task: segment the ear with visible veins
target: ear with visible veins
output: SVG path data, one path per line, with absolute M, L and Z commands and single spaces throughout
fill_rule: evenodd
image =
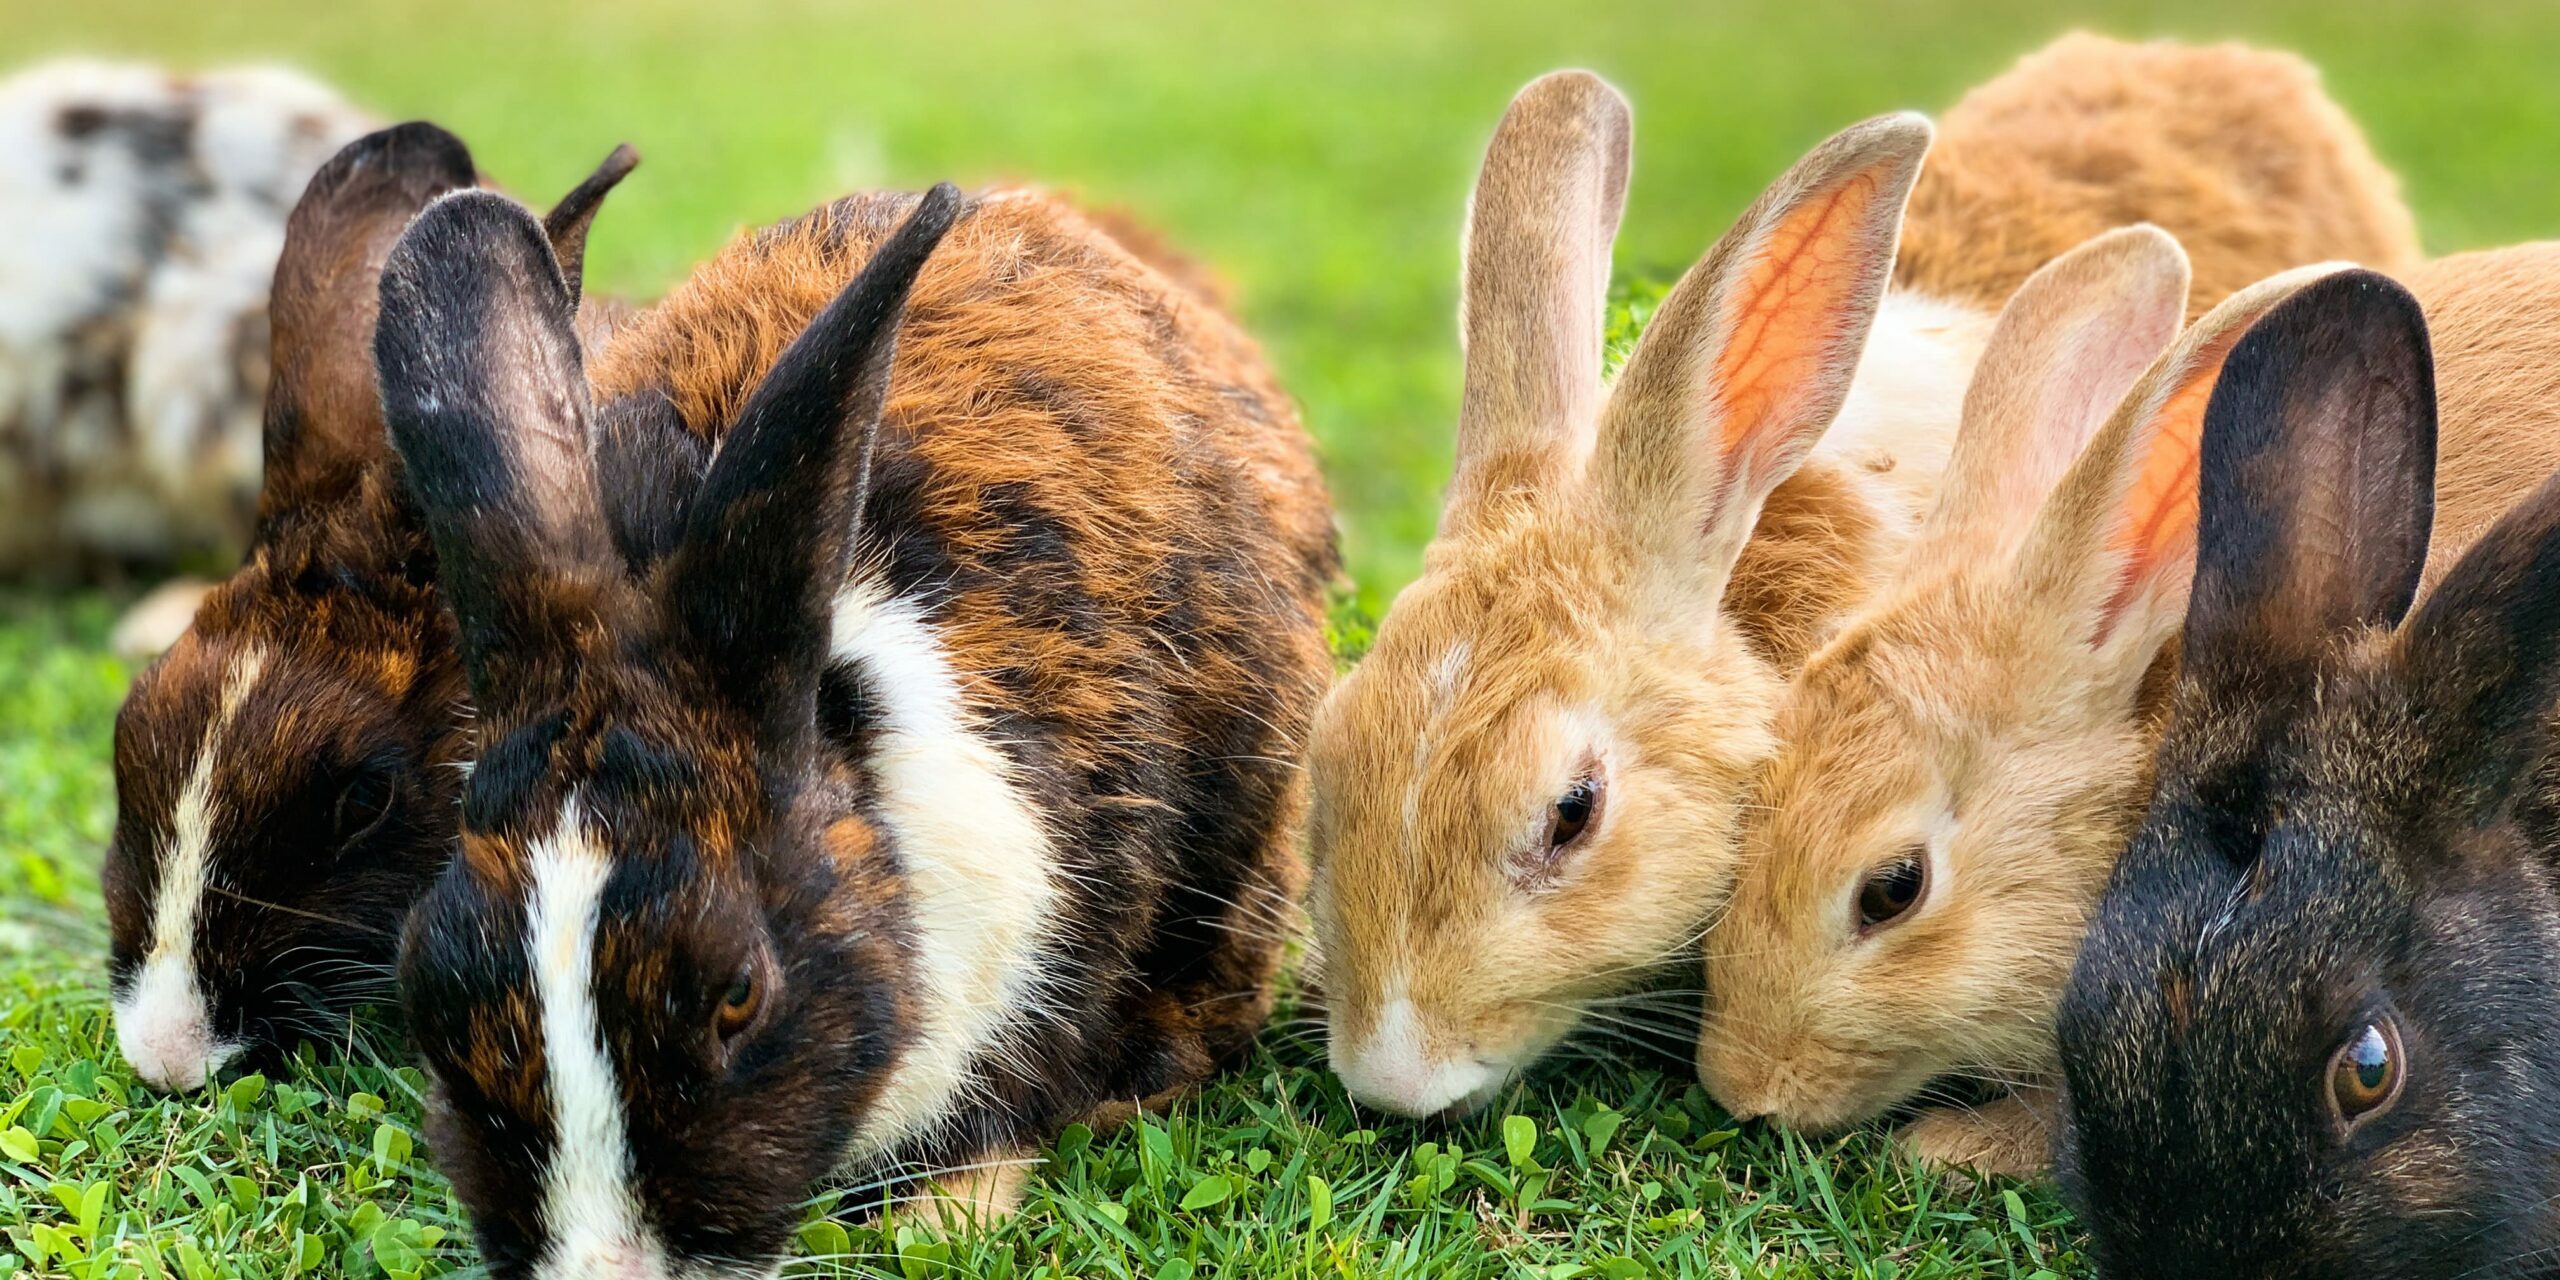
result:
M 1464 390 L 1458 422 L 1457 469 L 1443 519 L 1444 528 L 1463 527 L 1488 499 L 1559 484 L 1579 469 L 1602 397 L 1602 349 L 1611 249 L 1623 209 L 1631 166 L 1631 112 L 1624 98 L 1601 78 L 1584 71 L 1562 71 L 1534 80 L 1514 98 L 1490 143 L 1470 204 L 1463 258 L 1461 330 L 1465 356 Z
M 795 738 L 813 723 L 812 703 L 831 639 L 833 601 L 844 585 L 867 496 L 871 455 L 887 397 L 896 336 L 911 287 L 927 260 L 963 211 L 963 197 L 947 182 L 925 193 L 905 222 L 878 246 L 860 273 L 784 352 L 751 395 L 700 485 L 669 563 L 665 601 L 671 621 L 696 652 L 714 657 L 711 668 L 727 702 L 765 720 L 778 738 Z
M 1933 134 L 1926 119 L 1899 114 L 1856 125 L 1817 148 L 1759 198 L 1664 300 L 1617 380 L 1604 410 L 1589 475 L 1600 507 L 1625 520 L 1649 563 L 1671 569 L 1685 598 L 1717 600 L 1768 495 L 1798 467 L 1840 411 L 1892 270 L 1904 207 Z
M 466 192 L 443 198 L 416 219 L 392 253 L 383 275 L 375 353 L 391 435 L 438 552 L 440 579 L 457 618 L 474 693 L 486 708 L 508 708 L 547 696 L 547 680 L 593 620 L 594 593 L 619 571 L 595 496 L 588 438 L 588 389 L 571 323 L 574 308 L 542 227 L 525 208 L 490 192 Z
M 2411 681 L 2426 716 L 2430 782 L 2452 789 L 2467 817 L 2486 822 L 2526 790 L 2527 776 L 2549 751 L 2551 718 L 2560 700 L 2560 476 L 2555 476 L 2504 517 L 2459 558 L 2407 621 L 2398 640 L 2404 678 Z
M 2203 417 L 2196 569 L 2185 634 L 2185 668 L 2207 696 L 2260 699 L 2269 688 L 2263 673 L 2288 668 L 2307 675 L 2321 650 L 2352 628 L 2395 625 L 2407 610 L 2423 569 L 2432 519 L 2436 424 L 2433 366 L 2424 319 L 2416 300 L 2387 277 L 2350 269 L 2317 279 L 2274 307 L 2238 340 L 2211 392 Z
M 2014 552 L 2063 477 L 2144 372 L 2173 342 L 2185 312 L 2190 272 L 2186 253 L 2167 232 L 2143 224 L 2096 236 L 2041 268 L 2020 286 L 2000 314 L 1969 384 L 1938 499 L 1911 552 L 1909 571 L 1933 572 L 1964 564 L 1997 564 Z
M 2034 517 L 2018 564 L 2019 600 L 2084 618 L 2083 635 L 2101 647 L 2121 636 L 2128 674 L 2139 675 L 2184 620 L 2195 573 L 2199 471 L 2207 401 L 2241 337 L 2268 313 L 2306 287 L 2346 268 L 2328 263 L 2283 273 L 2236 293 L 2186 329 L 2126 393 Z
M 263 442 L 265 479 L 258 516 L 262 530 L 285 510 L 341 492 L 386 449 L 371 344 L 382 264 L 409 221 L 439 196 L 474 185 L 475 171 L 469 151 L 458 138 L 430 123 L 412 122 L 371 133 L 347 145 L 315 173 L 288 218 L 270 301 L 272 364 Z

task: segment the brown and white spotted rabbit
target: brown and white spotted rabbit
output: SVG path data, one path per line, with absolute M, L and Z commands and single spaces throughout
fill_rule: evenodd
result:
M 889 1176 L 1013 1160 L 1060 1126 L 1185 1088 L 1236 1055 L 1261 1024 L 1282 940 L 1265 919 L 1299 885 L 1297 751 L 1329 671 L 1320 606 L 1336 565 L 1328 503 L 1303 432 L 1245 337 L 1055 199 L 1019 191 L 966 200 L 946 185 L 925 196 L 862 195 L 741 241 L 616 337 L 590 397 L 558 267 L 529 213 L 487 193 L 448 196 L 411 226 L 386 270 L 377 353 L 390 423 L 432 530 L 481 716 L 459 858 L 412 918 L 400 970 L 405 1002 L 436 1084 L 431 1133 L 498 1276 L 764 1275 L 787 1244 L 812 1184 L 848 1163 Z M 672 417 L 721 441 L 706 464 L 668 455 L 663 503 L 601 503 L 591 444 Z M 1003 1211 L 1016 1180 L 986 1175 L 948 1185 L 973 1209 Z M 662 557 L 636 582 L 623 572 L 628 548 Z
M 236 555 L 249 534 L 260 485 L 260 403 L 268 377 L 266 302 L 289 207 L 305 182 L 336 149 L 372 123 L 329 88 L 288 70 L 244 67 L 184 76 L 146 65 L 73 58 L 41 63 L 0 82 L 0 578 L 76 579 L 103 572 L 160 571 L 203 557 Z M 143 600 L 113 634 L 119 652 L 156 655 L 183 627 L 205 584 L 186 578 Z
M 276 267 L 260 516 L 243 563 L 211 593 L 170 652 L 138 677 L 116 720 L 114 762 L 119 808 L 102 878 L 112 940 L 109 967 L 118 1042 L 132 1070 L 155 1088 L 192 1089 L 247 1052 L 288 1043 L 360 999 L 385 997 L 401 920 L 449 859 L 470 719 L 451 622 L 435 588 L 433 557 L 387 444 L 369 345 L 380 265 L 407 222 L 437 196 L 475 182 L 473 160 L 460 140 L 428 123 L 409 123 L 358 138 L 319 169 L 293 210 Z M 601 196 L 637 162 L 624 148 L 556 208 L 551 219 L 563 255 L 576 262 Z M 636 442 L 656 456 L 665 442 Z

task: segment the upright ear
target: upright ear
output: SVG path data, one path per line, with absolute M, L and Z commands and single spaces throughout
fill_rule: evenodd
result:
M 262 528 L 282 512 L 343 491 L 362 468 L 387 450 L 371 347 L 382 264 L 409 221 L 440 195 L 475 183 L 473 160 L 461 140 L 432 124 L 411 122 L 366 135 L 349 144 L 316 172 L 288 217 L 270 302 L 272 365 L 264 425 L 264 486 L 258 515 Z
M 1584 71 L 1563 71 L 1535 80 L 1517 95 L 1493 136 L 1472 198 L 1464 243 L 1461 322 L 1465 382 L 1458 423 L 1457 466 L 1442 522 L 1444 532 L 1468 524 L 1486 503 L 1505 494 L 1550 488 L 1581 469 L 1602 395 L 1602 345 L 1611 249 L 1624 205 L 1631 163 L 1631 114 L 1625 99 L 1602 79 Z
M 2550 747 L 2547 724 L 2560 699 L 2560 477 L 2554 477 L 2497 523 L 2457 560 L 2406 623 L 2399 638 L 2403 669 L 2426 713 L 2427 780 L 2451 789 L 2468 817 L 2485 821 L 2525 789 L 2528 773 Z
M 843 587 L 867 497 L 871 455 L 887 397 L 896 334 L 910 289 L 923 266 L 964 209 L 959 190 L 945 182 L 924 195 L 903 224 L 879 245 L 860 273 L 784 352 L 751 395 L 701 483 L 670 564 L 666 601 L 673 623 L 708 663 L 726 701 L 764 719 L 777 737 L 793 738 L 813 722 L 812 702 L 832 636 L 832 603 Z
M 1829 139 L 1766 191 L 1663 301 L 1616 382 L 1603 414 L 1589 478 L 1596 514 L 1616 514 L 1649 564 L 1670 567 L 1681 600 L 1717 601 L 1768 494 L 1800 464 L 1841 408 L 1894 262 L 1902 213 L 1933 132 L 1924 117 L 1905 114 L 1868 121 Z
M 2173 236 L 2142 224 L 2100 234 L 2044 266 L 2022 284 L 2001 312 L 1970 382 L 1937 502 L 1910 554 L 1907 572 L 1933 572 L 1964 564 L 1997 565 L 2013 554 L 2065 473 L 2142 374 L 2173 342 L 2185 312 L 2190 273 L 2187 257 Z
M 2186 671 L 2206 692 L 2246 698 L 2264 692 L 2268 670 L 2304 670 L 2338 636 L 2357 627 L 2395 624 L 2407 610 L 2423 568 L 2432 519 L 2436 416 L 2433 364 L 2424 319 L 2417 301 L 2388 277 L 2350 269 L 2314 281 L 2277 305 L 2239 339 L 2208 399 L 2202 435 L 2197 563 L 2185 635 Z
M 628 144 L 620 144 L 604 160 L 597 169 L 562 198 L 543 219 L 543 229 L 550 242 L 567 287 L 572 311 L 582 298 L 584 254 L 589 231 L 606 195 L 637 167 L 640 155 Z
M 2091 644 L 2119 651 L 2127 677 L 2138 677 L 2184 621 L 2195 569 L 2200 455 L 2208 398 L 2243 334 L 2285 300 L 2345 267 L 2328 263 L 2283 273 L 2230 296 L 2190 327 L 2140 376 L 2038 510 L 2018 559 L 2019 601 L 2075 618 Z
M 581 632 L 592 626 L 599 592 L 620 572 L 596 502 L 588 442 L 588 388 L 571 326 L 573 306 L 541 225 L 521 206 L 491 192 L 467 192 L 446 197 L 418 217 L 394 248 L 382 278 L 375 353 L 391 435 L 436 547 L 440 580 L 459 622 L 463 655 L 483 710 L 527 707 L 555 693 Z

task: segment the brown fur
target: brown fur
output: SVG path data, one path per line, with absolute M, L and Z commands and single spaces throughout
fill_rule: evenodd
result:
M 2297 56 L 2234 44 L 2200 47 L 2165 41 L 2137 44 L 2077 33 L 2030 54 L 2005 75 L 1966 94 L 1942 119 L 1943 135 L 1915 190 L 1896 285 L 1994 310 L 2029 272 L 2069 248 L 2109 228 L 2147 220 L 2175 234 L 2194 262 L 2190 320 L 2278 268 L 2326 260 L 2348 260 L 2392 273 L 2415 266 L 2421 256 L 2412 216 L 2357 126 L 2323 90 L 2317 70 Z
M 1806 666 L 1779 717 L 1777 751 L 1729 914 L 1707 941 L 1709 1018 L 1701 1039 L 1702 1075 L 1728 1107 L 1818 1129 L 1860 1120 L 1906 1100 L 1936 1076 L 1959 1070 L 2033 1084 L 2054 1070 L 2050 1019 L 2085 919 L 2147 794 L 2165 675 L 2175 669 L 2171 636 L 2092 643 L 2091 623 L 2106 594 L 2050 586 L 2073 575 L 2114 588 L 2126 544 L 2104 539 L 2143 459 L 2126 449 L 2125 413 L 2056 486 L 2029 539 L 2022 519 L 2008 555 L 1916 553 L 1909 571 Z M 2442 433 L 2431 579 L 2560 461 L 2560 329 L 2534 321 L 2560 274 L 2560 246 L 2538 245 L 2447 259 L 2410 273 L 2436 336 Z M 1858 941 L 1847 913 L 1863 877 L 1930 834 L 1939 813 L 1953 814 L 1933 866 L 1949 879 L 1905 919 Z M 2042 1122 L 2015 1108 L 2004 1113 L 2035 1132 L 2003 1144 L 1977 1124 L 1936 1116 L 1907 1135 L 1921 1155 L 1944 1161 L 2021 1154 L 2009 1173 L 2043 1169 Z M 2180 381 L 2206 387 L 2248 322 L 2314 276 L 2299 272 L 2235 298 L 2181 342 L 2201 362 Z M 2195 515 L 2191 468 L 2171 506 L 2186 548 L 2162 563 L 2146 613 L 2172 626 L 2183 613 Z M 2153 405 L 2201 416 L 2202 401 L 2146 382 Z
M 1930 194 L 1901 223 L 1900 299 L 1890 343 L 1866 339 L 1881 283 L 1860 275 L 1878 247 L 1859 238 L 1887 207 L 1880 124 L 1845 133 L 1778 182 L 1668 298 L 1613 389 L 1597 381 L 1599 294 L 1626 182 L 1627 109 L 1596 78 L 1560 72 L 1526 88 L 1495 133 L 1470 211 L 1462 324 L 1467 361 L 1456 474 L 1423 576 L 1398 599 L 1367 662 L 1326 703 L 1311 748 L 1318 872 L 1312 910 L 1332 1016 L 1337 1070 L 1359 1055 L 1403 994 L 1413 1015 L 1395 1031 L 1450 1082 L 1520 1066 L 1574 1026 L 1580 1003 L 1642 982 L 1647 965 L 1681 953 L 1720 902 L 1734 863 L 1748 776 L 1765 754 L 1781 679 L 1897 563 L 1908 530 L 1934 498 L 1961 387 L 1994 309 L 2038 266 L 2096 231 L 2147 218 L 2214 239 L 2242 191 L 2294 206 L 2251 215 L 2250 231 L 2215 249 L 2218 289 L 2309 259 L 2397 253 L 2389 176 L 2367 163 L 2314 166 L 2259 188 L 2266 157 L 2232 139 L 2338 135 L 2340 156 L 2364 155 L 2342 117 L 2297 76 L 2280 93 L 2198 94 L 2195 86 L 2289 60 L 2076 40 L 2026 64 L 1958 107 L 1920 179 Z M 1606 781 L 1605 815 L 1562 872 L 1520 871 L 1551 807 L 1593 769 Z M 2105 199 L 2057 155 L 2072 129 L 2132 135 L 2111 176 L 2142 199 Z M 1354 1094 L 1397 1109 L 1446 1099 L 1448 1089 L 1395 1086 L 1354 1062 Z M 2090 61 L 2109 65 L 2116 95 L 2091 102 Z M 2370 210 L 2382 232 L 2322 212 L 2334 205 Z M 2177 92 L 2132 91 L 2156 79 Z

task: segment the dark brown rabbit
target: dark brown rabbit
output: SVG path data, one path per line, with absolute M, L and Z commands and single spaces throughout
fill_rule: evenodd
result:
M 386 271 L 377 351 L 391 426 L 432 527 L 482 718 L 459 858 L 412 918 L 400 970 L 405 1003 L 436 1082 L 432 1134 L 498 1276 L 764 1275 L 787 1243 L 812 1183 L 849 1162 L 885 1178 L 974 1169 L 947 1187 L 977 1209 L 1002 1211 L 1030 1146 L 1072 1119 L 1111 1115 L 1199 1080 L 1244 1047 L 1262 1020 L 1282 938 L 1271 922 L 1298 885 L 1296 752 L 1328 671 L 1321 596 L 1336 567 L 1328 507 L 1304 433 L 1240 333 L 1056 200 L 1017 191 L 968 201 L 946 186 L 924 196 L 858 196 L 740 242 L 615 338 L 590 400 L 559 271 L 528 214 L 496 196 L 460 193 L 421 215 Z M 672 422 L 721 442 L 711 458 L 662 455 L 654 501 L 604 500 L 591 445 Z
M 2547 760 L 2560 660 L 2560 479 L 2545 484 L 2463 550 L 2414 610 L 2434 523 L 2439 386 L 2445 433 L 2528 444 L 2560 430 L 2560 349 L 2546 309 L 2560 256 L 2547 246 L 2478 257 L 2447 271 L 2453 288 L 2419 288 L 2431 311 L 2382 276 L 2353 271 L 2313 285 L 2267 316 L 2237 346 L 2210 400 L 2203 434 L 2198 560 L 2173 713 L 2150 809 L 2108 885 L 2060 1010 L 2059 1037 L 2068 1091 L 2059 1166 L 2106 1277 L 2363 1280 L 2550 1275 L 2560 1272 L 2560 906 Z M 2461 548 L 2475 531 L 2436 527 L 2434 539 Z M 2495 451 L 2465 447 L 2477 481 Z
M 272 297 L 273 369 L 266 406 L 264 483 L 251 548 L 169 653 L 138 678 L 118 717 L 114 742 L 119 814 L 102 876 L 112 931 L 110 972 L 119 1045 L 138 1076 L 159 1089 L 195 1088 L 246 1051 L 289 1043 L 360 1000 L 386 999 L 400 920 L 451 855 L 469 711 L 450 619 L 435 589 L 433 559 L 386 442 L 370 349 L 379 267 L 405 224 L 438 195 L 474 185 L 474 163 L 461 141 L 430 124 L 408 123 L 359 138 L 319 170 L 290 215 Z M 602 195 L 636 162 L 623 148 L 554 212 L 554 233 L 574 261 Z

